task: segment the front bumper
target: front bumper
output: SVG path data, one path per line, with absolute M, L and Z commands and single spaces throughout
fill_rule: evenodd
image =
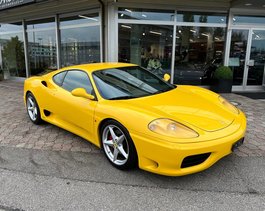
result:
M 137 150 L 139 163 L 139 168 L 151 172 L 163 175 L 172 176 L 180 176 L 195 173 L 207 169 L 215 163 L 220 159 L 232 152 L 232 147 L 234 143 L 243 138 L 244 138 L 246 129 L 246 119 L 244 114 L 241 111 L 236 121 L 241 121 L 240 127 L 235 131 L 221 138 L 214 139 L 214 140 L 196 143 L 171 143 L 164 140 L 155 140 L 154 137 L 149 137 L 143 134 L 135 132 L 129 132 L 133 140 Z M 206 153 L 210 153 L 210 154 L 205 161 L 197 165 L 192 166 L 183 168 L 182 164 L 184 159 L 191 156 L 202 154 L 208 154 Z

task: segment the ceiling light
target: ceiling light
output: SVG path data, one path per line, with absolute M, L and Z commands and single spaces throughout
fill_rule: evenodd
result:
M 233 18 L 233 21 L 236 21 L 236 18 Z
M 131 29 L 131 26 L 125 25 L 121 25 L 121 27 Z
M 182 33 L 182 31 L 180 30 L 177 31 L 180 33 Z
M 210 35 L 203 33 L 201 33 L 201 35 L 209 37 L 208 36 Z
M 147 34 L 144 33 L 141 35 L 145 36 Z
M 141 16 L 146 18 L 148 16 L 144 14 L 141 14 L 143 15 Z
M 190 31 L 194 33 L 196 33 L 196 31 L 191 29 Z
M 89 20 L 98 21 L 98 19 L 89 17 L 83 15 L 79 15 L 80 18 L 84 18 Z
M 122 17 L 125 15 L 122 13 L 121 16 Z
M 180 39 L 180 37 L 178 36 L 175 37 L 178 39 Z
M 132 13 L 132 11 L 128 9 L 125 9 L 125 11 Z
M 246 3 L 245 6 L 251 6 L 253 4 L 251 3 Z
M 149 31 L 150 33 L 158 35 L 162 35 L 162 33 L 154 31 Z

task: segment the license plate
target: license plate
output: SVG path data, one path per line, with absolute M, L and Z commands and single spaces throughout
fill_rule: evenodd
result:
M 244 138 L 241 139 L 232 145 L 232 150 L 233 152 L 238 148 L 244 143 Z

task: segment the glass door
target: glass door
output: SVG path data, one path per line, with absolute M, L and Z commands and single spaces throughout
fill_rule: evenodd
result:
M 232 32 L 230 50 L 229 61 L 228 65 L 233 71 L 233 84 L 234 86 L 238 86 L 242 89 L 243 89 L 245 82 L 245 76 L 247 65 L 246 66 L 247 54 L 248 46 L 249 34 L 249 30 L 247 29 L 233 29 Z
M 265 58 L 265 31 L 263 30 L 252 30 L 251 36 L 252 36 L 250 45 L 250 47 L 251 45 L 249 58 L 247 66 L 248 66 L 247 81 L 247 86 L 260 86 L 264 84 L 264 78 Z

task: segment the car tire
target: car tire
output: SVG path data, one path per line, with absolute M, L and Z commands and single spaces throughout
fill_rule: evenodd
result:
M 106 157 L 112 165 L 118 169 L 123 170 L 133 169 L 134 168 L 138 166 L 138 158 L 136 149 L 127 129 L 121 124 L 118 122 L 114 120 L 109 120 L 103 124 L 101 128 L 100 133 L 102 148 Z
M 33 94 L 32 93 L 28 93 L 26 97 L 26 104 L 27 112 L 31 121 L 35 124 L 38 125 L 42 123 L 44 121 L 41 119 L 40 110 L 38 104 Z

